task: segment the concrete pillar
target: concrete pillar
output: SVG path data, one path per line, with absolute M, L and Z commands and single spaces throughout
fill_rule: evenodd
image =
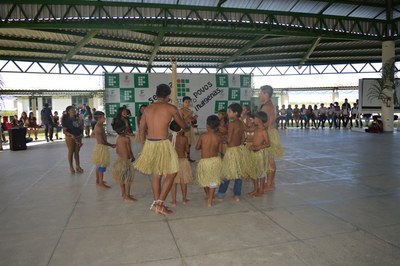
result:
M 37 113 L 36 112 L 37 108 L 36 101 L 36 97 L 32 96 L 32 102 L 31 100 L 32 104 L 32 112 L 33 112 L 35 117 L 37 117 Z
M 39 109 L 35 112 L 34 113 L 37 119 L 39 126 L 42 123 L 40 113 L 43 108 L 43 101 L 42 97 L 38 97 L 38 108 L 36 109 Z
M 286 90 L 282 90 L 281 93 L 281 105 L 279 106 L 284 105 L 287 107 L 289 103 L 289 98 L 288 91 Z
M 394 68 L 390 67 L 384 67 L 388 65 L 394 64 L 395 56 L 395 41 L 383 41 L 382 44 L 382 77 L 386 77 L 386 80 L 384 80 L 385 87 L 382 92 L 387 96 L 387 100 L 382 101 L 381 110 L 381 114 L 384 130 L 386 132 L 393 132 L 394 126 L 394 120 L 393 122 L 394 112 L 393 96 L 394 88 Z
M 339 100 L 339 92 L 337 88 L 334 88 L 332 94 L 332 103 L 340 101 Z

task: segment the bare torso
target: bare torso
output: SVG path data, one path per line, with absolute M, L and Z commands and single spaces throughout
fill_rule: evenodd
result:
M 268 135 L 265 128 L 263 127 L 257 127 L 255 131 L 254 132 L 253 142 L 252 146 L 254 151 L 257 151 L 261 149 L 266 148 L 270 146 Z
M 97 143 L 97 144 L 108 145 L 108 144 L 105 133 L 103 126 L 101 125 L 96 124 L 96 125 L 94 129 L 94 133 Z
M 185 124 L 179 113 L 178 109 L 173 105 L 166 102 L 159 101 L 151 105 L 146 108 L 142 117 L 140 125 L 140 133 L 143 134 L 147 131 L 147 139 L 168 139 L 168 126 L 173 117 L 177 123 L 183 128 L 185 127 Z
M 184 133 L 178 133 L 177 137 L 176 138 L 175 148 L 178 155 L 178 158 L 187 158 L 187 154 L 189 150 L 189 146 L 188 139 L 187 137 L 182 134 Z
M 116 152 L 118 155 L 120 157 L 124 159 L 129 159 L 131 160 L 133 158 L 132 155 L 131 145 L 130 138 L 126 136 L 117 136 L 116 141 Z
M 276 117 L 275 108 L 272 102 L 270 101 L 269 101 L 265 103 L 264 104 L 261 109 L 261 111 L 265 112 L 267 114 L 268 120 L 266 124 L 267 128 L 275 128 L 275 123 Z
M 242 121 L 238 119 L 230 122 L 229 121 L 228 128 L 228 139 L 227 146 L 230 147 L 235 147 L 241 145 L 244 139 L 244 126 Z
M 206 158 L 210 158 L 218 156 L 219 153 L 222 153 L 222 140 L 220 135 L 213 131 L 207 131 L 201 135 L 197 143 L 196 148 L 197 150 L 201 150 L 201 158 L 205 159 Z

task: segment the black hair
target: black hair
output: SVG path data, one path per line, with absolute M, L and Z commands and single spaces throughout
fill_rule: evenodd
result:
M 257 112 L 255 113 L 255 117 L 259 118 L 263 123 L 266 123 L 268 121 L 268 117 L 266 113 L 262 111 Z
M 232 112 L 237 113 L 237 117 L 240 117 L 242 112 L 242 110 L 243 110 L 241 105 L 237 103 L 233 103 L 231 104 L 230 104 L 228 108 L 232 110 Z
M 164 98 L 170 95 L 171 93 L 171 88 L 166 84 L 159 84 L 156 89 L 156 96 L 160 98 Z
M 122 112 L 127 109 L 123 107 L 119 107 L 116 114 L 115 118 L 122 118 Z
M 219 120 L 218 116 L 214 115 L 211 115 L 207 117 L 206 123 L 211 129 L 216 130 L 219 126 L 220 121 Z
M 123 119 L 115 118 L 112 125 L 113 130 L 119 135 L 123 135 L 125 134 L 127 129 L 125 121 Z
M 149 105 L 144 104 L 140 106 L 138 111 L 139 111 L 139 115 L 143 115 L 141 111 L 140 110 L 142 107 L 146 107 Z
M 191 98 L 188 96 L 184 96 L 182 99 L 183 103 L 185 100 L 190 100 L 191 102 Z
M 266 93 L 270 96 L 268 97 L 272 97 L 273 92 L 273 88 L 269 85 L 265 85 L 260 88 L 262 92 Z
M 104 112 L 100 111 L 96 111 L 95 113 L 94 111 L 94 118 L 97 122 L 99 118 L 103 116 L 105 116 Z
M 169 129 L 175 132 L 179 132 L 181 129 L 181 128 L 175 120 L 173 120 L 170 124 L 169 128 L 171 128 Z

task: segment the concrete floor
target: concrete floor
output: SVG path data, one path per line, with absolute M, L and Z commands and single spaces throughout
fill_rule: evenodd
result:
M 345 130 L 310 130 L 288 129 L 280 134 L 286 153 L 283 159 L 277 161 L 277 189 L 261 198 L 249 198 L 245 196 L 237 203 L 227 199 L 211 208 L 205 206 L 202 188 L 190 184 L 189 193 L 190 201 L 185 207 L 180 204 L 174 208 L 174 214 L 167 218 L 149 211 L 152 195 L 150 177 L 137 174 L 133 186 L 133 194 L 139 201 L 131 204 L 122 202 L 118 185 L 110 178 L 111 171 L 106 172 L 106 179 L 113 187 L 107 191 L 96 189 L 94 169 L 89 160 L 94 141 L 85 139 L 81 154 L 85 174 L 70 175 L 67 168 L 66 147 L 63 141 L 38 145 L 28 144 L 28 150 L 15 152 L 7 150 L 0 153 L 0 265 L 400 265 L 400 133 L 386 134 L 370 134 Z M 245 183 L 243 190 L 244 195 L 251 190 L 250 183 Z M 135 145 L 135 155 L 139 151 Z M 197 152 L 194 157 L 200 158 Z

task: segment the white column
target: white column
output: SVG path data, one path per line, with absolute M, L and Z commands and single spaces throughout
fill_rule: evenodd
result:
M 288 91 L 286 90 L 282 90 L 281 93 L 281 105 L 285 105 L 287 107 L 289 103 L 289 98 Z
M 389 88 L 385 88 L 383 92 L 388 97 L 389 101 L 382 102 L 381 109 L 381 114 L 384 130 L 386 132 L 393 132 L 394 125 L 393 119 L 394 115 L 393 94 L 394 84 L 390 84 L 390 81 L 385 81 Z M 382 44 L 382 65 L 384 66 L 386 63 L 390 63 L 394 61 L 395 55 L 395 41 L 383 41 Z M 387 73 L 392 77 L 394 76 L 394 73 Z M 383 66 L 382 70 L 383 72 L 385 69 Z
M 337 88 L 334 88 L 332 94 L 332 103 L 340 101 L 339 100 L 339 92 Z

